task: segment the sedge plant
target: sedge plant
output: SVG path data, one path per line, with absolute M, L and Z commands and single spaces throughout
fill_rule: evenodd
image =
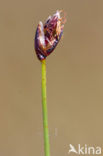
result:
M 42 77 L 42 87 L 41 85 L 42 91 L 42 106 L 43 122 L 44 140 L 44 155 L 46 156 L 50 156 L 50 147 L 49 138 L 48 121 L 47 104 L 46 86 L 46 60 L 47 56 L 51 54 L 54 50 L 59 42 L 63 33 L 64 24 L 66 20 L 64 15 L 62 18 L 60 13 L 64 11 L 61 11 L 57 10 L 55 14 L 52 15 L 54 16 L 49 16 L 45 23 L 44 24 L 40 21 L 37 27 L 35 37 L 35 49 L 37 57 L 40 60 L 42 69 L 41 71 Z

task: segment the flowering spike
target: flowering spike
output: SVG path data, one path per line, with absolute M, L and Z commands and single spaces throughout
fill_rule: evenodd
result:
M 44 60 L 48 55 L 52 53 L 53 49 L 54 50 L 58 43 L 61 38 L 61 37 L 63 33 L 63 29 L 65 21 L 66 21 L 65 16 L 63 17 L 60 16 L 60 13 L 63 11 L 57 11 L 53 16 L 49 16 L 45 23 L 39 22 L 39 23 L 36 30 L 35 39 L 35 49 L 37 56 L 39 60 Z

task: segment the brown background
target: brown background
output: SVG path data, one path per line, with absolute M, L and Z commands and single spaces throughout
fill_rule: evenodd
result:
M 47 85 L 49 124 L 51 151 L 51 156 L 67 156 L 70 143 L 76 146 L 80 143 L 82 145 L 86 144 L 92 146 L 103 146 L 103 67 L 103 0 L 27 0 L 14 0 L 4 1 L 2 0 L 0 4 L 0 156 L 43 156 L 43 145 L 42 122 L 41 93 L 41 65 L 36 56 L 34 50 L 33 41 L 37 24 L 40 20 L 44 21 L 50 14 L 52 15 L 58 9 L 63 9 L 67 14 L 67 22 L 65 25 L 64 34 L 63 38 L 54 52 L 47 58 Z

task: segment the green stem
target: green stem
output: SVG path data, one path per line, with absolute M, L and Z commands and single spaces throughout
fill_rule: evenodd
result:
M 42 66 L 42 107 L 43 117 L 43 121 L 44 135 L 44 146 L 45 156 L 50 156 L 49 137 L 48 122 L 47 106 L 46 91 L 46 60 L 42 60 L 41 62 Z

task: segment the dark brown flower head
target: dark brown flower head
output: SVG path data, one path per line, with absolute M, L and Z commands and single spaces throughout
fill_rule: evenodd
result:
M 47 20 L 43 26 L 43 23 L 40 21 L 37 27 L 36 33 L 35 36 L 35 49 L 38 59 L 41 60 L 45 59 L 55 48 L 57 45 L 59 41 L 60 40 L 63 33 L 63 29 L 65 21 L 66 21 L 65 17 L 61 17 L 60 14 L 63 11 L 57 11 L 53 16 L 49 16 Z

